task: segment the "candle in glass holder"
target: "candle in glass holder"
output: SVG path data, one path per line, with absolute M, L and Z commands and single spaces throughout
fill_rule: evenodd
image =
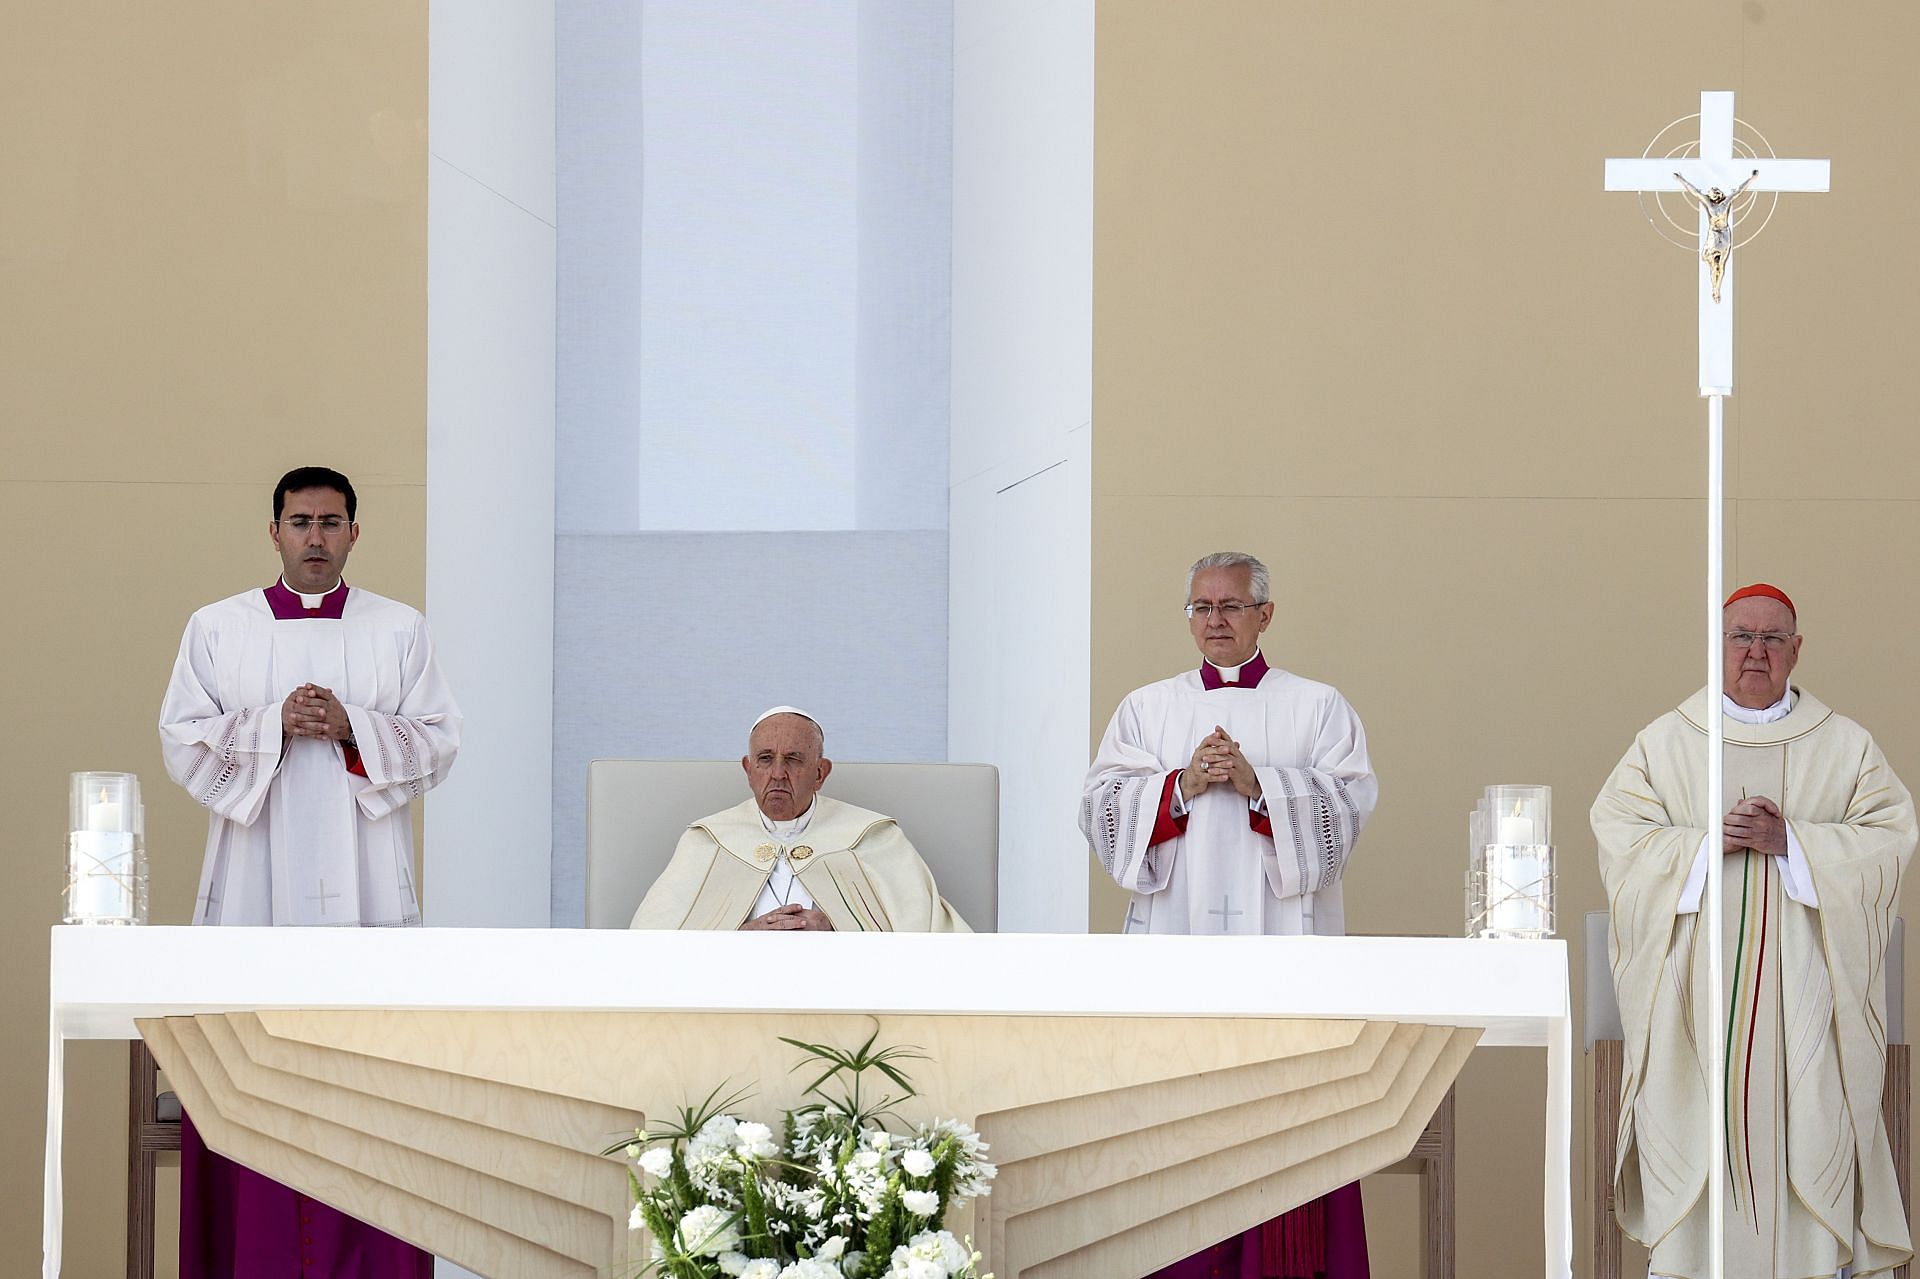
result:
M 1539 937 L 1553 934 L 1553 856 L 1550 833 L 1550 789 L 1543 786 L 1489 786 L 1481 803 L 1487 839 L 1474 870 L 1481 884 L 1477 903 L 1484 912 L 1469 927 L 1483 937 Z
M 130 774 L 75 773 L 70 790 L 70 833 L 68 849 L 68 901 L 65 916 L 67 922 L 143 923 L 145 919 L 144 869 L 140 836 L 142 824 L 137 778 Z

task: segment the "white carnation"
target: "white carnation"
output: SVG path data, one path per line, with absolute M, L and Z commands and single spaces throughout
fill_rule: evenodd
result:
M 644 1229 L 645 1223 L 640 1205 L 636 1202 L 630 1211 L 629 1220 L 629 1230 L 635 1230 Z
M 736 1277 L 743 1275 L 749 1264 L 749 1259 L 743 1254 L 733 1251 L 728 1251 L 720 1254 L 716 1261 L 723 1274 Z
M 937 1232 L 923 1232 L 914 1236 L 907 1245 L 896 1247 L 891 1257 L 893 1273 L 911 1279 L 943 1279 L 964 1269 L 973 1260 L 970 1251 L 948 1231 L 942 1230 Z
M 905 1190 L 902 1194 L 902 1202 L 907 1210 L 917 1216 L 924 1218 L 930 1218 L 938 1211 L 939 1203 L 937 1192 L 922 1190 Z
M 670 1147 L 662 1146 L 654 1146 L 640 1153 L 638 1157 L 638 1162 L 641 1169 L 656 1179 L 665 1179 L 670 1172 L 672 1161 L 672 1152 Z
M 904 1249 L 896 1248 L 893 1268 L 889 1273 L 889 1279 L 948 1279 L 948 1274 L 941 1267 L 939 1262 L 930 1259 L 908 1255 L 903 1258 Z
M 737 1229 L 726 1211 L 714 1205 L 700 1205 L 681 1218 L 676 1231 L 679 1248 L 684 1252 L 699 1255 L 716 1256 L 724 1252 L 737 1250 L 740 1241 Z
M 740 1279 L 778 1279 L 780 1268 L 778 1260 L 761 1258 L 750 1261 L 740 1275 Z
M 772 1130 L 766 1125 L 755 1121 L 738 1124 L 735 1130 L 736 1149 L 743 1155 L 755 1158 L 770 1158 L 777 1154 L 777 1147 L 772 1138 Z
M 935 1161 L 930 1153 L 922 1149 L 910 1149 L 902 1155 L 901 1166 L 908 1174 L 917 1177 L 927 1177 L 934 1171 Z
M 701 1161 L 731 1149 L 734 1145 L 738 1123 L 731 1115 L 716 1115 L 709 1119 L 691 1138 L 688 1145 L 689 1161 Z
M 940 1260 L 950 1274 L 961 1271 L 968 1265 L 972 1258 L 971 1250 L 947 1230 L 940 1230 L 934 1237 L 938 1244 Z

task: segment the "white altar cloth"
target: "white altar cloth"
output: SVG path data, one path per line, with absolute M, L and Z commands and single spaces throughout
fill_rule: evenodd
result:
M 251 1010 L 368 1008 L 482 1011 L 760 1011 L 1087 1016 L 1350 1018 L 1483 1028 L 1480 1045 L 1547 1048 L 1544 1172 L 1544 1273 L 1550 1279 L 1571 1277 L 1571 1026 L 1566 943 L 1556 940 L 972 934 L 802 934 L 470 929 L 118 928 L 74 926 L 52 928 L 43 1275 L 60 1274 L 63 1046 L 66 1039 L 133 1039 L 137 1018 Z

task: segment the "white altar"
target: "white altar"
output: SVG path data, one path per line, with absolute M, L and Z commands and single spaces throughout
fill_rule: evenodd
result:
M 849 1013 L 931 1053 L 914 1075 L 928 1101 L 1004 1142 L 1003 1177 L 970 1226 L 1001 1274 L 1111 1275 L 1130 1259 L 1251 1225 L 1266 1208 L 1388 1164 L 1404 1154 L 1473 1045 L 1546 1047 L 1544 1274 L 1571 1276 L 1571 1037 L 1566 946 L 1560 941 L 1283 937 L 759 934 L 437 929 L 383 930 L 55 927 L 52 938 L 44 1275 L 60 1273 L 62 1045 L 66 1039 L 147 1037 L 211 1145 L 423 1244 L 502 1264 L 534 1244 L 556 1273 L 590 1273 L 625 1209 L 620 1165 L 570 1200 L 577 1218 L 554 1217 L 555 1184 L 592 1179 L 595 1166 L 529 1170 L 530 1190 L 499 1178 L 426 1190 L 434 1165 L 497 1128 L 500 1142 L 523 1141 L 562 1106 L 577 1106 L 578 1150 L 550 1136 L 545 1145 L 571 1158 L 592 1159 L 585 1131 L 616 1115 L 689 1101 L 735 1070 L 777 1102 L 782 1072 L 754 1055 L 778 1034 L 846 1031 Z M 1307 1094 L 1345 1097 L 1317 1114 L 1318 1144 L 1296 1142 L 1283 1124 L 1225 1151 L 1206 1123 L 1215 1115 L 1298 1114 Z M 532 1243 L 502 1232 L 516 1193 L 545 1195 Z M 415 1124 L 445 1098 L 450 1136 L 422 1130 L 397 1138 L 382 1107 Z M 1176 1207 L 1151 1239 L 1111 1224 L 1136 1218 L 1142 1200 Z M 1404 1078 L 1396 1096 L 1356 1101 L 1386 1062 Z M 690 1069 L 686 1045 L 714 1041 L 731 1067 Z M 1134 1116 L 1110 1135 L 1088 1131 L 1115 1109 Z M 1097 1137 L 1120 1172 L 1088 1172 Z M 682 1043 L 673 1055 L 638 1050 L 671 1033 Z M 1305 1088 L 1300 1063 L 1311 1060 L 1323 1078 Z M 220 1113 L 231 1089 L 246 1121 Z

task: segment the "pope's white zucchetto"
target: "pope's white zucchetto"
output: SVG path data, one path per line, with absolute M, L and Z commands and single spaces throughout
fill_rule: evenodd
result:
M 798 716 L 812 722 L 821 732 L 824 738 L 824 729 L 819 720 L 811 714 L 797 707 L 789 705 L 778 705 L 765 711 L 757 717 L 750 729 L 756 728 L 768 719 L 777 715 L 790 714 Z

